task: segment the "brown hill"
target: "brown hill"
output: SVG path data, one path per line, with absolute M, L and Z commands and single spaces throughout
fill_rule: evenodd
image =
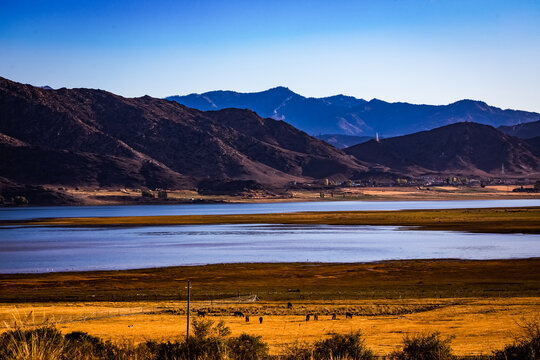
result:
M 97 186 L 128 186 L 174 188 L 194 187 L 201 179 L 227 179 L 254 180 L 265 185 L 279 185 L 288 181 L 330 177 L 343 178 L 366 170 L 365 166 L 341 151 L 296 129 L 285 122 L 262 118 L 248 110 L 229 109 L 205 112 L 188 108 L 175 102 L 148 97 L 124 98 L 101 90 L 83 89 L 69 89 L 49 90 L 21 84 L 0 78 L 0 177 L 16 183 Z
M 520 139 L 512 137 L 501 132 L 490 126 L 467 122 L 454 124 L 427 131 L 377 141 L 373 140 L 347 148 L 345 151 L 362 161 L 377 163 L 410 174 L 418 175 L 433 173 L 447 173 L 486 176 L 526 176 L 537 175 L 540 168 L 540 159 L 536 154 L 536 149 L 530 144 Z

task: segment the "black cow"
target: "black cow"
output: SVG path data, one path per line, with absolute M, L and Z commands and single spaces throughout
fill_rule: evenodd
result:
M 241 312 L 239 311 L 235 311 L 233 314 L 233 316 L 238 317 L 242 317 L 246 316 Z
M 201 311 L 200 309 L 197 313 L 197 316 L 201 317 L 205 317 L 206 315 L 206 311 Z
M 346 318 L 352 319 L 353 316 L 352 313 L 348 312 L 346 312 Z
M 263 319 L 262 315 L 260 318 L 259 316 L 259 321 L 261 325 L 263 321 Z
M 332 320 L 337 320 L 337 314 L 335 313 L 333 313 L 332 318 Z
M 291 302 L 288 302 L 287 304 L 287 308 L 290 309 L 294 308 L 293 307 L 293 306 Z

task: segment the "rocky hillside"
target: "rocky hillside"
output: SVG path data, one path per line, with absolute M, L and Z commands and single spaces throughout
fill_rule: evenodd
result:
M 352 157 L 322 141 L 316 139 L 282 121 L 262 118 L 252 111 L 235 109 L 205 112 L 189 108 L 172 101 L 148 97 L 124 98 L 105 91 L 88 89 L 44 89 L 18 83 L 0 78 L 0 176 L 5 182 L 29 184 L 36 184 L 178 188 L 195 187 L 202 179 L 253 180 L 264 185 L 278 185 L 294 180 L 347 177 L 366 170 L 366 166 Z
M 497 176 L 502 177 L 510 175 L 537 176 L 540 169 L 540 159 L 537 155 L 538 151 L 533 144 L 520 139 L 509 136 L 489 126 L 473 123 L 459 123 L 409 135 L 385 139 L 378 142 L 374 140 L 347 148 L 345 151 L 360 160 L 379 164 L 413 175 L 440 173 L 463 174 L 481 176 Z

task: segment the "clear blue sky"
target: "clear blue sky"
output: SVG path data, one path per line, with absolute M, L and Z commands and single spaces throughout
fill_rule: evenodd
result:
M 87 87 L 104 89 L 128 97 L 147 95 L 158 97 L 219 89 L 242 91 L 257 91 L 280 85 L 286 86 L 303 95 L 320 97 L 340 93 L 368 99 L 377 98 L 389 101 L 406 101 L 416 103 L 445 104 L 464 98 L 481 99 L 492 105 L 540 112 L 540 0 L 460 0 L 280 1 L 198 1 L 153 1 L 135 0 L 49 1 L 0 0 L 0 76 L 21 82 L 56 87 Z

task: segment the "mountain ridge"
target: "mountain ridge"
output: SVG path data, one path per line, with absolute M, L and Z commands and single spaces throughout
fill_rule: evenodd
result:
M 205 112 L 189 108 L 171 101 L 144 96 L 137 98 L 124 98 L 106 91 L 80 88 L 70 89 L 46 90 L 0 78 L 0 130 L 3 152 L 9 152 L 13 161 L 3 158 L 0 164 L 0 175 L 6 174 L 28 184 L 43 184 L 42 179 L 29 168 L 38 165 L 25 157 L 32 152 L 33 157 L 56 159 L 46 164 L 64 177 L 58 175 L 52 183 L 76 185 L 78 177 L 69 176 L 70 171 L 79 172 L 78 163 L 88 164 L 90 174 L 100 174 L 99 168 L 108 163 L 111 171 L 123 175 L 112 179 L 105 176 L 92 176 L 88 186 L 119 186 L 126 182 L 133 186 L 150 187 L 193 187 L 204 178 L 252 180 L 268 185 L 284 184 L 290 181 L 303 181 L 336 176 L 343 177 L 367 170 L 367 167 L 341 151 L 296 129 L 283 121 L 262 118 L 250 110 L 229 109 Z
M 378 133 L 386 137 L 398 136 L 431 129 L 457 122 L 470 121 L 493 126 L 512 125 L 540 120 L 540 114 L 531 112 L 493 107 L 482 101 L 464 99 L 445 105 L 412 104 L 405 102 L 388 102 L 374 98 L 369 101 L 342 94 L 319 98 L 302 96 L 285 87 L 275 87 L 264 91 L 249 93 L 217 90 L 200 94 L 193 93 L 185 96 L 174 95 L 166 98 L 200 110 L 214 110 L 232 107 L 250 109 L 262 116 L 286 121 L 292 125 L 314 136 L 332 134 L 374 137 Z
M 510 174 L 521 174 L 521 176 L 537 176 L 540 169 L 540 159 L 538 155 L 538 149 L 532 143 L 507 135 L 488 125 L 466 122 L 462 122 L 434 129 L 407 135 L 379 140 L 372 140 L 345 149 L 344 151 L 362 161 L 380 164 L 384 166 L 416 176 L 422 176 L 432 174 L 460 174 L 468 176 L 486 177 L 503 176 Z

